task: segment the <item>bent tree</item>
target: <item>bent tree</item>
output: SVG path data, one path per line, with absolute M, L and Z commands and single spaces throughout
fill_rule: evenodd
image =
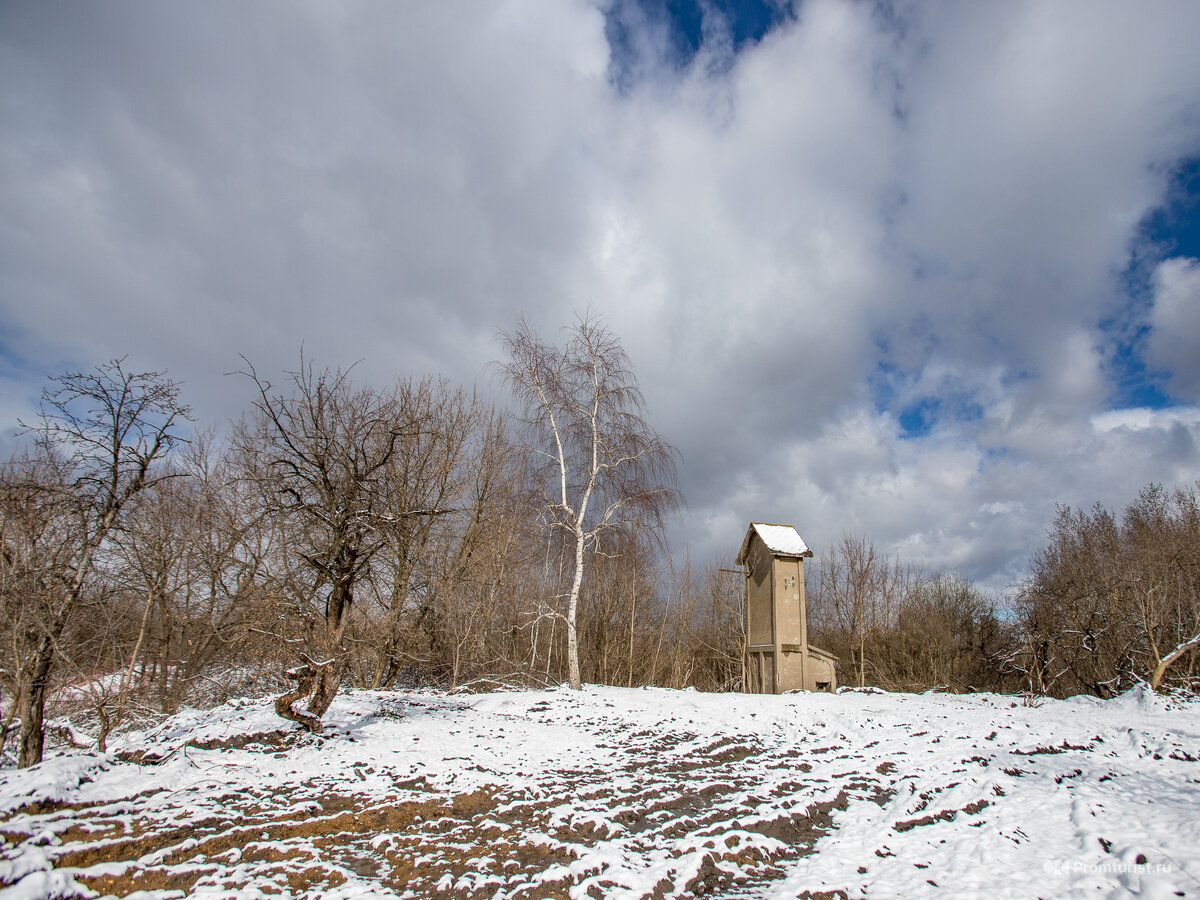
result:
M 248 376 L 258 389 L 253 415 L 238 426 L 234 440 L 246 478 L 258 486 L 266 514 L 280 523 L 285 554 L 298 558 L 300 569 L 308 573 L 307 584 L 290 599 L 291 614 L 299 617 L 304 627 L 299 664 L 285 673 L 297 686 L 277 699 L 276 712 L 315 733 L 321 733 L 321 718 L 335 697 L 347 668 L 346 630 L 357 587 L 380 550 L 389 544 L 389 534 L 410 519 L 441 514 L 441 508 L 396 509 L 391 502 L 397 494 L 388 481 L 399 476 L 394 466 L 404 446 L 431 426 L 417 410 L 408 409 L 395 390 L 356 388 L 342 369 L 317 371 L 301 357 L 299 369 L 287 374 L 292 387 L 288 395 L 278 393 L 249 366 Z M 295 703 L 309 696 L 307 711 L 295 709 Z
M 521 410 L 526 452 L 531 456 L 531 469 L 542 493 L 541 522 L 564 535 L 573 554 L 571 584 L 561 598 L 566 601 L 566 613 L 556 612 L 566 623 L 569 683 L 576 690 L 581 688 L 577 622 L 580 590 L 589 552 L 615 552 L 634 528 L 648 535 L 662 537 L 667 516 L 682 503 L 675 485 L 675 450 L 658 435 L 645 419 L 645 403 L 629 358 L 618 338 L 598 319 L 590 315 L 578 318 L 563 348 L 544 342 L 523 319 L 499 337 L 508 359 L 497 364 L 498 371 L 509 386 Z
M 27 427 L 36 440 L 31 450 L 5 467 L 0 501 L 4 606 L 12 612 L 13 641 L 17 651 L 16 711 L 21 720 L 19 765 L 28 766 L 41 762 L 44 743 L 44 711 L 49 682 L 64 631 L 85 604 L 98 561 L 126 523 L 139 495 L 172 474 L 159 465 L 181 439 L 178 428 L 190 418 L 189 409 L 180 402 L 178 386 L 159 372 L 130 373 L 119 358 L 88 372 L 71 372 L 55 377 L 43 392 L 38 424 Z

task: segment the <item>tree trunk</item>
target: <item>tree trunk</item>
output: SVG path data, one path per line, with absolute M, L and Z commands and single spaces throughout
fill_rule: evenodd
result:
M 45 636 L 40 643 L 30 664 L 28 680 L 19 695 L 18 708 L 21 722 L 20 739 L 19 766 L 23 768 L 40 763 L 43 759 L 44 743 L 44 710 L 49 677 L 54 657 L 53 642 Z
M 576 625 L 579 594 L 582 580 L 584 563 L 584 546 L 585 538 L 581 528 L 576 528 L 575 564 L 574 577 L 569 602 L 567 621 L 568 674 L 570 686 L 573 690 L 582 690 L 581 680 L 577 629 Z
M 1187 651 L 1194 648 L 1200 647 L 1200 632 L 1183 642 L 1158 662 L 1151 674 L 1149 682 L 1151 689 L 1158 691 L 1162 680 L 1168 667 Z
M 296 687 L 292 690 L 276 699 L 275 708 L 277 715 L 288 720 L 297 722 L 312 734 L 322 734 L 322 727 L 319 717 L 294 709 L 293 704 L 313 692 L 317 674 L 310 666 L 302 666 L 285 672 L 287 677 L 297 682 Z
M 72 578 L 70 591 L 54 619 L 38 641 L 28 667 L 21 672 L 26 682 L 23 686 L 20 711 L 21 723 L 19 767 L 23 768 L 41 763 L 44 751 L 44 712 L 50 674 L 56 655 L 56 643 L 65 629 L 68 618 L 80 602 L 87 573 L 90 568 L 95 547 L 104 539 L 119 511 L 118 507 L 108 510 L 101 522 L 93 543 L 84 546 Z
M 308 707 L 309 712 L 319 719 L 328 709 L 337 693 L 345 673 L 346 664 L 343 658 L 337 658 L 327 662 L 318 669 L 315 686 Z
M 12 724 L 21 701 L 21 696 L 23 692 L 18 688 L 14 692 L 10 708 L 0 729 L 0 755 L 2 755 L 7 742 L 8 735 L 10 734 Z
M 396 641 L 388 634 L 384 639 L 376 655 L 371 677 L 368 685 L 370 690 L 378 690 L 385 685 L 385 677 L 394 669 L 393 660 L 393 653 Z
M 582 689 L 578 649 L 578 642 L 576 626 L 576 601 L 572 599 L 567 620 L 568 679 L 570 686 L 574 691 Z
M 97 705 L 96 710 L 99 722 L 99 729 L 97 739 L 97 749 L 102 753 L 107 752 L 107 738 L 111 732 L 114 722 L 113 718 L 108 713 L 106 707 L 106 701 L 102 701 Z
M 317 719 L 316 730 L 302 719 L 296 719 L 315 733 L 320 733 L 319 719 L 327 711 L 338 691 L 346 671 L 346 662 L 342 641 L 349 611 L 353 601 L 352 588 L 354 574 L 352 567 L 357 555 L 348 552 L 346 565 L 338 574 L 328 600 L 324 628 L 320 643 L 326 659 L 313 665 L 313 680 L 312 695 L 306 709 Z

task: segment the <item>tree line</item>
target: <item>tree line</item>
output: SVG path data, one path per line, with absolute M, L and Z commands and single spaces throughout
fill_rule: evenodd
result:
M 501 338 L 506 357 L 495 368 L 517 401 L 510 413 L 439 377 L 407 378 L 383 388 L 356 383 L 353 370 L 319 368 L 305 358 L 276 385 L 246 362 L 243 373 L 255 400 L 223 435 L 194 423 L 179 386 L 162 373 L 131 371 L 123 360 L 51 379 L 23 449 L 0 467 L 0 680 L 4 703 L 0 753 L 15 738 L 21 766 L 41 760 L 50 695 L 86 711 L 100 747 L 121 722 L 265 688 L 275 690 L 278 713 L 314 732 L 341 685 L 378 689 L 429 684 L 458 689 L 587 682 L 739 691 L 745 680 L 745 586 L 741 576 L 674 557 L 664 540 L 666 522 L 682 500 L 674 486 L 675 451 L 650 427 L 632 366 L 618 339 L 597 319 L 583 317 L 560 345 L 544 341 L 523 321 Z M 1172 493 L 1152 484 L 1118 519 L 1103 508 L 1061 511 L 1023 586 L 1009 599 L 987 595 L 958 575 L 921 572 L 850 534 L 821 554 L 807 572 L 811 639 L 839 655 L 841 683 L 895 689 L 1001 690 L 1110 696 L 1141 679 L 1158 686 L 1194 684 L 1200 633 L 1198 489 Z
M 99 745 L 128 716 L 239 692 L 238 679 L 276 682 L 276 711 L 315 733 L 341 684 L 378 688 L 433 682 L 453 688 L 473 683 L 608 680 L 631 684 L 691 682 L 702 665 L 673 658 L 692 649 L 675 613 L 684 602 L 659 593 L 665 520 L 680 501 L 674 486 L 674 451 L 648 425 L 635 375 L 620 343 L 600 320 L 579 318 L 562 347 L 544 341 L 522 322 L 502 339 L 509 358 L 496 367 L 519 401 L 515 416 L 440 378 L 403 379 L 385 388 L 355 383 L 352 370 L 319 368 L 306 358 L 277 385 L 247 362 L 241 374 L 254 389 L 253 404 L 222 438 L 194 425 L 179 386 L 163 373 L 131 371 L 122 360 L 52 378 L 24 449 L 0 468 L 0 686 L 7 693 L 0 749 L 16 731 L 20 765 L 36 763 L 44 752 L 46 703 L 53 690 L 72 689 L 96 721 Z
M 1200 679 L 1200 481 L 1172 492 L 1157 484 L 1147 485 L 1119 516 L 1099 503 L 1087 510 L 1060 506 L 1044 545 L 1033 553 L 1028 574 L 1007 598 L 987 595 L 959 575 L 925 572 L 880 553 L 865 537 L 845 536 L 818 558 L 810 587 L 810 635 L 839 656 L 842 683 L 919 691 L 935 687 L 958 691 L 992 690 L 1061 697 L 1084 693 L 1107 699 L 1138 684 L 1196 690 Z

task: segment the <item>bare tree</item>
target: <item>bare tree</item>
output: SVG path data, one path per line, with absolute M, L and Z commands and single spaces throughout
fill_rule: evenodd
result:
M 1142 679 L 1157 689 L 1174 676 L 1184 685 L 1194 677 L 1200 641 L 1200 485 L 1171 493 L 1155 483 L 1145 487 L 1120 519 L 1099 503 L 1087 511 L 1061 507 L 1048 535 L 1048 542 L 1033 555 L 1030 576 L 1017 598 L 1017 609 L 1024 631 L 1021 652 L 1014 656 L 1013 666 L 1029 674 L 1032 685 L 1062 694 L 1082 690 L 1108 698 Z
M 503 422 L 473 396 L 438 379 L 428 378 L 398 384 L 398 400 L 407 417 L 427 424 L 400 444 L 386 471 L 387 504 L 394 510 L 439 510 L 440 514 L 401 517 L 382 530 L 387 545 L 373 574 L 379 617 L 371 622 L 374 658 L 364 682 L 375 688 L 388 685 L 413 657 L 402 646 L 416 634 L 422 637 L 430 664 L 453 653 L 443 623 L 481 530 L 483 517 L 490 516 L 498 457 L 489 445 L 504 434 Z M 483 485 L 483 496 L 476 496 L 475 485 Z
M 50 601 L 58 589 L 60 574 L 67 570 L 69 542 L 63 531 L 64 522 L 69 522 L 63 502 L 63 494 L 53 489 L 56 472 L 46 459 L 33 452 L 8 461 L 0 472 L 0 621 L 4 629 L 4 650 L 0 676 L 10 695 L 9 709 L 0 734 L 0 751 L 4 747 L 18 711 L 23 712 L 18 727 L 33 713 L 27 706 L 26 694 L 34 670 L 29 667 L 30 655 L 37 647 L 43 621 L 51 610 Z
M 102 732 L 118 723 L 137 695 L 156 693 L 158 710 L 172 713 L 187 695 L 191 684 L 226 649 L 227 664 L 243 648 L 228 646 L 231 634 L 242 629 L 253 608 L 254 581 L 263 564 L 260 507 L 248 505 L 245 486 L 238 484 L 209 431 L 201 431 L 169 464 L 180 477 L 165 480 L 139 497 L 136 513 L 114 541 L 108 572 L 124 605 L 135 610 L 128 635 L 114 633 L 113 647 L 120 648 L 123 674 L 97 708 Z
M 320 719 L 335 697 L 347 668 L 346 630 L 357 587 L 377 553 L 387 544 L 386 531 L 403 521 L 447 512 L 439 507 L 403 509 L 392 506 L 388 482 L 389 468 L 404 445 L 430 426 L 397 401 L 396 392 L 354 387 L 346 370 L 315 370 L 302 356 L 299 369 L 289 374 L 291 396 L 273 393 L 271 384 L 259 378 L 252 365 L 246 373 L 258 389 L 254 416 L 239 427 L 234 441 L 245 461 L 247 476 L 258 484 L 270 512 L 286 523 L 289 551 L 298 555 L 311 579 L 295 599 L 295 612 L 308 627 L 300 665 L 286 674 L 298 683 L 294 690 L 277 699 L 276 710 L 281 716 L 298 722 L 315 734 L 321 731 Z M 294 709 L 293 703 L 308 696 L 307 712 Z M 323 593 L 323 609 L 312 609 L 313 601 Z
M 528 450 L 539 464 L 533 466 L 543 493 L 543 524 L 562 532 L 573 553 L 572 581 L 565 595 L 567 642 L 569 682 L 574 689 L 581 689 L 577 614 L 587 552 L 604 552 L 619 545 L 615 534 L 636 526 L 648 534 L 662 535 L 666 517 L 681 503 L 675 484 L 675 452 L 645 420 L 645 405 L 631 363 L 619 339 L 594 316 L 578 318 L 563 348 L 545 343 L 523 319 L 500 337 L 508 358 L 497 366 L 522 409 Z
M 1124 565 L 1119 524 L 1110 511 L 1097 503 L 1090 511 L 1060 507 L 1046 545 L 1036 550 L 1031 561 L 1031 573 L 1017 598 L 1017 608 L 1027 633 L 1026 646 L 1040 655 L 1019 665 L 1035 674 L 1034 681 L 1046 687 L 1053 685 L 1057 693 L 1087 692 L 1102 697 L 1112 696 L 1130 684 L 1136 639 L 1122 610 L 1121 587 Z
M 873 665 L 868 659 L 868 649 L 883 630 L 893 623 L 899 600 L 911 579 L 911 572 L 901 566 L 899 560 L 890 560 L 879 554 L 873 544 L 865 538 L 846 534 L 838 544 L 820 557 L 818 589 L 815 606 L 818 621 L 831 636 L 838 651 L 848 650 L 848 661 L 859 686 L 866 684 L 868 668 Z
M 452 688 L 468 677 L 510 678 L 521 674 L 519 665 L 512 662 L 502 639 L 519 622 L 519 612 L 514 600 L 514 571 L 530 564 L 531 528 L 526 482 L 519 455 L 512 450 L 504 417 L 487 412 L 479 420 L 464 460 L 468 476 L 462 480 L 461 514 L 443 521 L 451 527 L 429 548 L 429 600 L 436 614 L 436 649 L 444 661 Z
M 707 601 L 705 613 L 701 620 L 704 626 L 699 643 L 707 653 L 713 689 L 720 690 L 736 690 L 745 686 L 745 667 L 747 656 L 746 615 L 745 611 L 746 593 L 744 577 L 734 578 L 731 571 L 711 567 L 704 572 L 704 595 Z
M 170 473 L 159 474 L 157 465 L 181 439 L 178 429 L 190 414 L 179 398 L 178 386 L 159 372 L 129 373 L 121 360 L 113 360 L 90 372 L 72 372 L 56 377 L 43 392 L 39 423 L 27 429 L 37 438 L 32 456 L 6 471 L 6 521 L 25 523 L 24 538 L 4 548 L 9 564 L 24 574 L 25 585 L 34 589 L 25 599 L 29 606 L 16 633 L 18 704 L 21 726 L 20 765 L 29 766 L 41 761 L 44 741 L 44 712 L 50 676 L 65 627 L 80 608 L 98 557 L 121 528 L 136 496 Z M 33 554 L 27 565 L 12 555 L 27 551 Z
M 178 633 L 162 624 L 153 660 L 158 669 L 160 706 L 164 712 L 173 712 L 197 683 L 218 687 L 221 694 L 231 688 L 228 670 L 235 661 L 253 661 L 256 667 L 268 664 L 252 631 L 267 627 L 271 610 L 272 580 L 269 576 L 268 559 L 281 553 L 282 548 L 271 544 L 272 529 L 254 485 L 241 480 L 227 447 L 214 445 L 207 434 L 190 445 L 184 458 L 193 488 L 190 501 L 196 539 L 185 548 L 187 572 L 172 615 Z
M 1195 488 L 1168 493 L 1161 485 L 1151 484 L 1143 489 L 1136 500 L 1126 508 L 1122 521 L 1125 555 L 1132 563 L 1126 584 L 1146 660 L 1147 680 L 1152 689 L 1158 690 L 1171 667 L 1200 648 L 1200 499 Z
M 967 579 L 955 574 L 941 574 L 936 576 L 918 575 L 911 579 L 902 597 L 893 623 L 877 640 L 877 659 L 881 682 L 895 689 L 916 690 L 937 686 L 957 691 L 993 689 L 1001 684 L 1003 663 L 1012 638 L 996 613 L 996 601 L 977 589 Z

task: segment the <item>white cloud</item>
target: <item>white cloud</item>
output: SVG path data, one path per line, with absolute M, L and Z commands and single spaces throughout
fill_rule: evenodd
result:
M 1200 259 L 1177 257 L 1165 260 L 1157 266 L 1153 279 L 1154 295 L 1150 321 L 1153 329 L 1148 341 L 1149 358 L 1152 363 L 1170 371 L 1172 386 L 1178 395 L 1194 402 L 1200 402 Z
M 610 82 L 603 7 L 580 0 L 497 4 L 105 5 L 62 16 L 42 3 L 8 3 L 0 13 L 0 178 L 6 209 L 0 225 L 0 320 L 46 373 L 129 353 L 138 366 L 171 368 L 202 415 L 220 421 L 246 405 L 245 385 L 224 377 L 244 351 L 267 373 L 293 364 L 301 341 L 318 362 L 345 365 L 362 357 L 361 378 L 438 371 L 470 384 L 497 350 L 493 335 L 521 310 L 547 334 L 590 305 L 622 335 L 641 376 L 655 426 L 681 448 L 692 514 L 675 536 L 699 557 L 734 552 L 749 519 L 794 521 L 814 549 L 852 529 L 913 558 L 1003 582 L 1021 567 L 1058 501 L 1123 503 L 1147 480 L 1191 480 L 1200 470 L 1196 421 L 1184 415 L 1108 411 L 1101 322 L 1126 302 L 1118 285 L 1143 215 L 1162 200 L 1168 163 L 1200 145 L 1194 98 L 1200 95 L 1200 4 L 897 4 L 890 19 L 868 3 L 806 0 L 797 16 L 736 56 L 721 29 L 685 71 L 667 71 L 666 33 L 631 18 L 643 65 L 619 91 Z M 1199 390 L 1193 266 L 1173 260 L 1159 268 L 1149 350 L 1180 390 Z M 934 400 L 928 433 L 906 436 L 898 421 L 906 407 Z

